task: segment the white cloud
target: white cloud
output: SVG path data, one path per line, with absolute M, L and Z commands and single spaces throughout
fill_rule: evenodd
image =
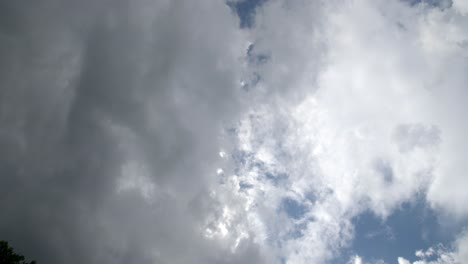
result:
M 431 247 L 426 250 L 419 250 L 414 253 L 419 259 L 419 260 L 412 262 L 414 264 L 460 264 L 468 262 L 468 234 L 466 230 L 462 232 L 454 242 L 452 251 L 440 244 L 433 247 Z M 398 264 L 410 264 L 411 262 L 401 257 L 398 257 Z
M 354 235 L 353 218 L 366 209 L 385 219 L 402 203 L 425 191 L 432 206 L 459 218 L 468 217 L 466 185 L 468 124 L 463 117 L 468 112 L 467 95 L 468 19 L 464 2 L 455 0 L 453 6 L 442 9 L 428 5 L 410 5 L 402 1 L 365 0 L 341 1 L 269 0 L 257 11 L 256 27 L 245 31 L 238 28 L 238 21 L 223 1 L 192 1 L 141 0 L 130 2 L 87 1 L 83 3 L 44 1 L 31 7 L 11 5 L 5 24 L 20 26 L 2 32 L 0 72 L 0 147 L 2 175 L 11 175 L 0 180 L 1 208 L 8 213 L 0 221 L 0 232 L 23 246 L 42 263 L 54 258 L 59 263 L 277 263 L 283 257 L 289 264 L 326 263 L 350 245 Z M 422 262 L 432 253 L 445 263 L 451 259 L 465 260 L 468 253 L 467 237 L 460 237 L 455 251 L 418 251 Z M 282 206 L 285 198 L 297 202 L 304 211 L 293 217 Z M 18 228 L 17 218 L 34 220 Z M 360 256 L 354 256 L 352 264 L 367 263 Z M 8 199 L 19 200 L 12 207 Z M 399 264 L 410 262 L 400 257 Z M 252 52 L 245 55 L 251 42 Z M 17 193 L 29 194 L 18 199 Z
M 458 259 L 461 263 L 468 262 L 468 231 L 464 230 L 466 231 L 461 235 L 459 237 L 456 241 L 455 243 L 456 245 L 456 252 Z
M 399 257 L 398 258 L 398 264 L 411 264 L 410 261 L 406 260 L 405 258 Z
M 251 155 L 238 177 L 253 184 L 254 188 L 244 194 L 258 204 L 249 213 L 262 220 L 263 236 L 278 239 L 283 246 L 276 250 L 292 263 L 321 263 L 348 244 L 353 236 L 351 218 L 367 209 L 384 218 L 405 201 L 411 201 L 418 193 L 427 193 L 427 200 L 434 207 L 456 218 L 462 218 L 468 215 L 464 202 L 468 197 L 462 189 L 466 182 L 464 157 L 468 155 L 464 135 L 468 129 L 462 117 L 466 111 L 466 76 L 463 72 L 468 68 L 466 61 L 467 19 L 449 7 L 442 9 L 428 5 L 412 6 L 402 1 L 374 1 L 356 0 L 321 3 L 297 1 L 270 1 L 262 9 L 257 18 L 257 28 L 251 30 L 255 52 L 269 55 L 268 62 L 249 66 L 261 75 L 261 80 L 250 95 L 257 103 L 241 124 L 239 149 Z M 284 219 L 270 220 L 282 197 L 293 195 L 303 202 L 309 210 L 303 217 L 314 221 Z M 263 175 L 288 175 L 281 186 Z M 290 238 L 285 230 L 293 230 L 301 226 L 301 236 Z M 306 199 L 311 193 L 315 201 Z
M 353 257 L 350 261 L 350 263 L 355 264 L 363 264 L 362 259 L 360 256 L 357 255 Z
M 453 5 L 455 9 L 463 15 L 466 15 L 468 12 L 468 1 L 464 0 L 453 0 Z
M 364 260 L 361 256 L 357 255 L 354 256 L 353 255 L 347 263 L 348 264 L 385 264 L 385 262 L 384 261 L 379 259 L 380 260 L 375 260 L 370 262 L 366 260 Z M 399 264 L 401 264 L 400 262 Z M 406 264 L 405 262 L 404 264 Z

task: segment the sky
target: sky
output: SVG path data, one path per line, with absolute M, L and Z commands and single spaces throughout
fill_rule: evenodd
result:
M 137 0 L 41 0 L 31 2 L 4 0 L 0 2 L 0 240 L 6 240 L 16 251 L 38 263 L 209 264 L 263 263 L 268 264 L 468 264 L 468 140 L 468 1 L 464 0 Z

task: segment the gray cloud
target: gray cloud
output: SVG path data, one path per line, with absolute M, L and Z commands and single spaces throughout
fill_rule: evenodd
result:
M 264 257 L 252 239 L 244 239 L 234 252 L 228 244 L 207 239 L 203 232 L 208 217 L 222 209 L 222 205 L 208 195 L 209 186 L 215 181 L 219 147 L 230 144 L 220 135 L 223 122 L 230 122 L 239 110 L 239 61 L 244 55 L 244 40 L 235 17 L 224 3 L 207 1 L 143 1 L 39 1 L 34 4 L 3 0 L 0 10 L 0 55 L 0 87 L 0 207 L 2 211 L 0 222 L 0 238 L 8 240 L 25 255 L 45 263 L 260 263 Z M 132 186 L 120 186 L 126 177 L 143 178 L 145 182 Z M 150 186 L 148 193 L 143 192 L 143 185 Z
M 26 4 L 20 1 L 0 2 L 0 206 L 0 239 L 7 239 L 24 255 L 45 263 L 277 263 L 282 258 L 292 263 L 325 263 L 351 244 L 354 230 L 352 219 L 364 211 L 371 211 L 384 219 L 404 202 L 409 202 L 422 192 L 431 206 L 443 210 L 449 219 L 466 217 L 466 136 L 467 127 L 460 117 L 466 111 L 466 48 L 463 44 L 467 39 L 465 6 L 460 0 L 445 8 L 425 4 L 410 5 L 402 1 L 295 1 L 269 0 L 256 9 L 255 27 L 240 30 L 236 14 L 222 1 L 119 0 L 73 1 L 44 0 Z
M 438 144 L 441 140 L 441 133 L 440 129 L 435 126 L 425 126 L 421 124 L 403 124 L 398 126 L 397 126 L 394 133 L 394 137 L 398 145 L 400 151 L 406 152 L 418 147 L 423 148 L 433 146 Z

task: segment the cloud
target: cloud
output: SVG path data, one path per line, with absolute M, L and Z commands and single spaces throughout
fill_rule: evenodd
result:
M 411 262 L 403 257 L 398 257 L 398 263 L 401 264 L 452 264 L 465 263 L 468 259 L 468 234 L 466 230 L 464 230 L 456 237 L 453 243 L 449 248 L 441 244 L 436 245 L 425 250 L 418 250 L 414 253 L 418 260 Z
M 466 1 L 460 0 L 453 0 L 453 5 L 456 10 L 462 14 L 465 15 L 468 13 L 468 5 Z
M 416 257 L 418 257 L 418 260 L 411 262 L 402 257 L 398 257 L 398 263 L 409 264 L 452 264 L 465 263 L 468 259 L 468 236 L 466 230 L 458 235 L 451 248 L 448 248 L 441 244 L 431 247 L 426 250 L 419 250 L 415 252 Z
M 229 147 L 229 140 L 223 138 L 223 123 L 235 118 L 241 109 L 239 81 L 246 41 L 231 10 L 223 2 L 199 1 L 195 2 L 143 1 L 120 1 L 43 1 L 28 5 L 13 1 L 2 2 L 1 60 L 0 169 L 0 207 L 2 211 L 0 234 L 26 255 L 43 263 L 258 263 L 264 261 L 263 253 L 252 239 L 236 230 L 235 217 L 223 215 L 224 205 L 209 191 L 217 182 L 216 169 L 226 164 L 218 155 L 221 147 Z M 225 237 L 208 237 L 205 230 L 219 218 L 224 219 L 229 228 Z
M 352 256 L 348 262 L 350 264 L 372 264 L 384 264 L 386 263 L 382 260 L 378 260 L 371 262 L 365 261 L 361 256 L 358 255 Z M 399 264 L 401 264 L 400 261 Z M 407 263 L 402 263 L 405 264 Z
M 362 264 L 363 262 L 362 263 L 362 258 L 356 255 L 353 259 L 352 257 L 352 263 L 355 264 Z
M 460 118 L 466 110 L 466 78 L 461 69 L 466 69 L 466 47 L 462 45 L 466 39 L 466 17 L 462 16 L 452 7 L 433 5 L 411 5 L 398 1 L 332 1 L 325 3 L 294 1 L 269 1 L 257 14 L 257 27 L 251 30 L 255 50 L 259 54 L 269 54 L 266 62 L 248 66 L 260 76 L 258 84 L 251 90 L 252 98 L 257 98 L 258 102 L 245 117 L 238 130 L 239 148 L 247 157 L 239 165 L 238 177 L 254 186 L 244 195 L 255 204 L 250 213 L 263 220 L 259 232 L 282 245 L 278 251 L 292 263 L 322 263 L 348 246 L 353 237 L 353 228 L 350 219 L 369 209 L 384 220 L 405 202 L 414 201 L 420 193 L 441 213 L 462 220 L 468 213 L 463 205 L 466 197 L 460 186 L 464 186 L 466 168 L 461 159 L 467 155 L 463 135 L 467 128 Z M 292 197 L 309 209 L 299 217 L 270 220 L 285 197 Z M 300 230 L 300 236 L 282 235 L 281 230 Z M 283 229 L 277 230 L 279 220 Z
M 12 0 L 0 3 L 0 173 L 1 238 L 9 240 L 26 255 L 45 263 L 279 263 L 325 263 L 333 260 L 349 247 L 355 232 L 352 219 L 368 210 L 384 220 L 400 206 L 422 194 L 432 207 L 451 218 L 459 220 L 468 217 L 466 185 L 467 126 L 462 117 L 468 111 L 466 102 L 468 22 L 462 1 L 454 1 L 452 6 L 420 4 L 411 5 L 403 1 L 302 1 L 269 0 L 256 8 L 254 27 L 241 29 L 234 12 L 225 2 L 152 0 L 122 1 L 62 1 L 44 0 L 28 6 Z M 466 257 L 465 239 L 461 236 L 456 250 L 442 253 L 455 258 Z M 355 256 L 352 263 L 367 263 L 361 257 Z M 398 263 L 409 263 L 401 257 Z
M 401 257 L 398 257 L 398 264 L 411 264 L 409 261 Z

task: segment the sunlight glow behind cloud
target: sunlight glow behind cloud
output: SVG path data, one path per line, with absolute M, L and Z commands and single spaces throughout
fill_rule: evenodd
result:
M 6 239 L 40 263 L 276 263 L 301 264 L 305 263 L 400 264 L 455 264 L 468 262 L 467 208 L 468 135 L 468 6 L 465 1 L 303 0 L 210 0 L 63 1 L 45 0 L 30 5 L 8 0 L 0 3 L 0 226 L 0 240 Z M 422 228 L 418 238 L 402 243 L 404 228 L 392 228 L 392 216 L 418 217 L 407 223 L 424 223 L 428 216 L 418 212 L 431 212 L 431 223 L 450 237 L 431 235 L 435 230 Z M 387 256 L 375 255 L 352 241 L 356 239 L 390 240 Z M 378 230 L 362 229 L 359 220 L 376 222 Z M 401 252 L 401 245 L 408 245 L 413 255 Z

